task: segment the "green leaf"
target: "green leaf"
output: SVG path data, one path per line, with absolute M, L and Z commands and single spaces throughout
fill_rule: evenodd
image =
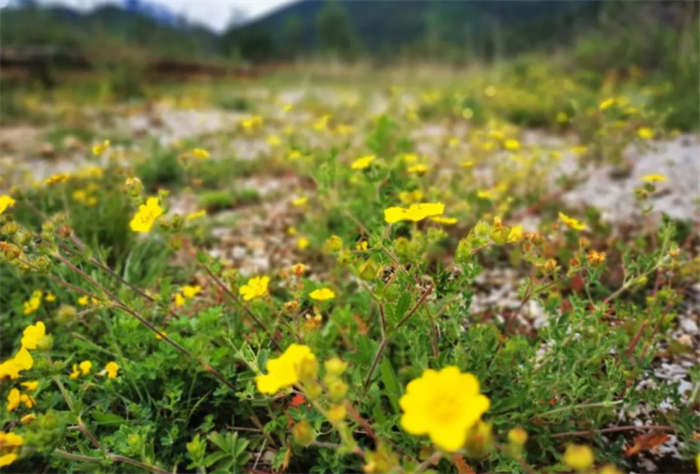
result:
M 396 413 L 400 413 L 400 410 L 398 401 L 399 397 L 402 393 L 401 385 L 391 364 L 387 358 L 384 358 L 381 363 L 381 378 L 386 390 L 386 394 Z
M 110 413 L 94 413 L 93 416 L 95 420 L 98 425 L 116 427 L 128 422 L 126 419 L 116 414 Z

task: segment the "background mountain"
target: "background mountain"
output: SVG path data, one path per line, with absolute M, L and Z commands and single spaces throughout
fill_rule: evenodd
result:
M 0 18 L 0 40 L 3 48 L 30 46 L 50 46 L 75 52 L 87 53 L 96 50 L 104 54 L 105 48 L 120 49 L 131 48 L 145 54 L 163 58 L 182 59 L 209 58 L 221 56 L 220 37 L 206 27 L 189 23 L 163 7 L 142 1 L 127 0 L 121 5 L 104 5 L 86 13 L 62 6 L 41 6 L 33 2 L 22 2 L 3 9 Z
M 266 54 L 281 55 L 299 52 L 289 50 L 295 48 L 307 53 L 322 49 L 338 35 L 348 34 L 353 38 L 349 42 L 357 53 L 379 54 L 383 51 L 425 53 L 445 52 L 445 45 L 451 45 L 482 54 L 510 54 L 546 44 L 560 44 L 571 39 L 581 32 L 594 26 L 604 1 L 568 1 L 564 2 L 542 1 L 422 1 L 400 0 L 387 1 L 365 0 L 341 0 L 333 2 L 312 0 L 303 0 L 284 7 L 261 19 L 228 32 L 224 37 L 224 45 L 232 47 L 258 41 L 271 49 Z M 327 38 L 323 35 L 324 23 L 330 23 Z

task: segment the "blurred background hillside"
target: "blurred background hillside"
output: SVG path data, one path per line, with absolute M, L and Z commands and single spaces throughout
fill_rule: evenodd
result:
M 593 83 L 640 73 L 649 84 L 666 86 L 669 102 L 676 102 L 672 121 L 685 129 L 697 122 L 698 54 L 698 2 L 540 1 L 463 1 L 349 0 L 283 2 L 267 14 L 250 19 L 244 7 L 250 2 L 231 2 L 225 27 L 217 29 L 172 11 L 166 4 L 134 0 L 93 4 L 91 8 L 74 9 L 60 2 L 11 1 L 1 10 L 2 79 L 52 87 L 62 80 L 61 74 L 91 71 L 110 77 L 115 92 L 121 95 L 139 95 L 142 83 L 164 77 L 245 75 L 293 64 L 320 62 L 349 63 L 363 62 L 377 68 L 424 63 L 439 63 L 457 68 L 480 64 L 511 62 L 538 55 L 541 60 L 554 61 L 568 72 L 577 72 Z

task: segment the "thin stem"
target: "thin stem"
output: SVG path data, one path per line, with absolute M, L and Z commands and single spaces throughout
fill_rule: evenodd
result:
M 381 358 L 386 347 L 389 339 L 385 336 L 381 341 L 372 363 L 366 377 L 364 384 L 364 392 L 366 393 L 372 378 L 372 376 Z
M 170 474 L 170 472 L 159 467 L 146 464 L 124 456 L 111 454 L 106 452 L 106 456 L 114 462 L 128 464 L 159 474 Z M 102 463 L 103 458 L 81 455 L 57 449 L 52 452 L 53 454 L 63 458 L 77 461 L 93 463 Z
M 377 444 L 378 442 L 378 438 L 375 431 L 371 426 L 361 415 L 354 407 L 349 401 L 344 404 L 348 413 L 367 433 Z
M 207 265 L 203 264 L 201 265 L 207 273 L 218 286 L 224 291 L 227 296 L 250 316 L 253 320 L 268 336 L 271 342 L 275 345 L 278 350 L 281 350 L 281 346 L 277 342 L 267 328 L 257 316 L 246 306 L 242 303 L 240 301 L 232 291 L 211 271 Z
M 432 291 L 433 287 L 429 287 L 421 296 L 414 306 L 409 312 L 394 328 L 397 329 L 404 325 L 416 312 L 422 304 Z
M 420 473 L 424 471 L 441 460 L 443 456 L 442 451 L 436 451 L 427 459 L 417 466 L 413 473 Z
M 621 404 L 625 400 L 617 400 L 619 401 L 611 402 L 607 401 L 603 402 L 583 404 L 559 408 L 537 415 L 537 417 L 541 417 L 548 416 L 554 414 L 568 411 L 572 410 L 588 408 L 605 408 L 610 407 Z
M 55 253 L 54 257 L 56 258 L 82 277 L 95 288 L 99 290 L 105 294 L 115 303 L 117 308 L 122 310 L 133 316 L 143 325 L 160 337 L 160 338 L 190 359 L 194 359 L 191 353 L 186 349 L 177 343 L 145 319 L 141 314 L 130 308 L 115 295 L 105 288 L 63 256 Z M 199 359 L 200 364 L 204 366 L 205 370 L 212 374 L 216 378 L 232 390 L 237 390 L 237 388 L 203 359 Z
M 599 434 L 619 432 L 629 431 L 644 430 L 667 431 L 676 431 L 672 426 L 662 425 L 629 425 L 627 426 L 622 426 L 600 429 L 595 429 L 579 431 L 575 431 L 553 434 L 552 438 L 572 437 L 583 436 L 591 436 L 596 433 Z

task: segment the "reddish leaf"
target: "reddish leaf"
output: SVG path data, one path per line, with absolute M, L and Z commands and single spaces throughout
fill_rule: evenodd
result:
M 466 461 L 463 456 L 454 453 L 453 457 L 453 461 L 456 467 L 459 474 L 476 474 L 476 472 Z
M 290 403 L 290 406 L 295 408 L 305 403 L 307 401 L 306 400 L 303 394 L 299 393 L 292 398 L 292 399 Z
M 664 443 L 669 439 L 669 435 L 651 432 L 646 434 L 639 435 L 634 438 L 634 444 L 625 452 L 624 456 L 629 457 L 644 451 L 648 451 L 655 447 Z

